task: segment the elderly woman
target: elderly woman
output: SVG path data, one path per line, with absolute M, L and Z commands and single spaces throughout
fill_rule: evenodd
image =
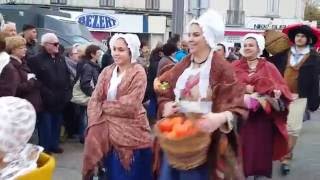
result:
M 244 172 L 246 177 L 251 176 L 265 176 L 271 178 L 272 172 L 272 160 L 278 160 L 288 151 L 287 142 L 286 119 L 287 112 L 287 107 L 291 99 L 291 94 L 283 78 L 274 65 L 270 63 L 263 58 L 260 58 L 265 46 L 265 41 L 263 35 L 253 34 L 247 34 L 244 38 L 242 44 L 242 48 L 240 51 L 243 56 L 241 59 L 233 63 L 237 76 L 243 87 L 246 91 L 245 101 L 250 111 L 248 120 L 240 127 L 240 134 L 242 145 Z
M 0 130 L 0 179 L 10 180 L 17 179 L 17 177 L 27 173 L 33 169 L 37 168 L 37 159 L 44 148 L 37 146 L 27 143 L 31 137 L 33 132 L 35 128 L 36 120 L 36 114 L 35 110 L 31 104 L 27 101 L 19 98 L 13 97 L 0 97 Z
M 196 20 L 192 20 L 188 26 L 188 31 L 190 54 L 183 61 L 179 63 L 155 80 L 155 87 L 159 95 L 158 99 L 159 105 L 159 112 L 162 117 L 167 117 L 179 112 L 191 112 L 202 113 L 203 115 L 198 124 L 201 130 L 207 132 L 212 133 L 212 143 L 208 152 L 208 162 L 190 170 L 179 170 L 170 166 L 165 154 L 161 165 L 160 176 L 160 180 L 184 180 L 227 179 L 238 179 L 242 177 L 237 159 L 238 155 L 238 151 L 237 140 L 233 124 L 247 115 L 243 100 L 243 90 L 238 88 L 238 84 L 231 66 L 228 62 L 214 52 L 216 42 L 223 40 L 224 36 L 224 24 L 221 15 L 214 11 L 209 10 Z M 170 85 L 167 89 L 163 90 L 159 87 L 161 82 L 166 82 Z M 218 148 L 221 143 L 227 144 L 227 151 L 223 152 Z
M 0 76 L 0 96 L 14 96 L 22 98 L 30 101 L 37 111 L 38 113 L 41 109 L 41 100 L 39 88 L 40 86 L 39 82 L 36 79 L 35 75 L 31 73 L 31 71 L 24 60 L 26 53 L 26 41 L 23 37 L 19 36 L 6 37 L 6 50 L 10 56 L 10 61 L 7 61 L 6 67 L 5 65 Z
M 136 63 L 136 59 L 139 55 L 139 50 L 140 42 L 137 36 L 132 34 L 115 34 L 110 41 L 110 46 L 112 49 L 112 55 L 115 62 L 114 64 L 105 68 L 100 75 L 95 89 L 88 104 L 88 126 L 85 141 L 83 171 L 84 179 L 89 179 L 95 167 L 102 163 L 106 170 L 106 173 L 109 180 L 135 180 L 139 179 L 152 180 L 152 153 L 151 151 L 152 141 L 149 124 L 146 116 L 146 112 L 142 104 L 147 83 L 146 74 L 144 68 L 140 65 Z

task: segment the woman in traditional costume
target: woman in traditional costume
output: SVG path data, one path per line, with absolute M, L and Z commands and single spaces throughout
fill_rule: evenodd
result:
M 235 69 L 236 75 L 244 88 L 246 89 L 245 101 L 250 111 L 248 120 L 240 127 L 240 135 L 242 146 L 243 161 L 244 173 L 246 177 L 251 176 L 260 177 L 258 176 L 263 176 L 271 178 L 272 174 L 272 160 L 280 160 L 281 157 L 287 153 L 288 149 L 287 145 L 288 135 L 286 129 L 286 118 L 288 111 L 288 106 L 292 96 L 283 78 L 275 66 L 267 61 L 263 58 L 260 58 L 265 46 L 265 41 L 263 35 L 253 34 L 250 33 L 245 36 L 242 43 L 242 48 L 240 51 L 243 56 L 241 59 L 233 63 Z
M 140 42 L 137 36 L 132 34 L 115 34 L 110 41 L 110 46 L 112 49 L 112 56 L 114 60 L 114 64 L 105 68 L 100 75 L 98 81 L 97 85 L 88 104 L 88 127 L 85 142 L 83 172 L 85 179 L 89 179 L 95 169 L 99 164 L 103 164 L 108 180 L 152 180 L 152 153 L 151 149 L 152 143 L 151 132 L 144 108 L 142 104 L 147 83 L 146 74 L 144 68 L 140 65 L 136 63 L 136 59 L 139 55 Z
M 242 170 L 239 165 L 237 137 L 235 131 L 235 127 L 236 121 L 244 118 L 247 112 L 245 108 L 243 99 L 244 89 L 241 89 L 230 64 L 222 57 L 214 52 L 216 42 L 222 41 L 224 36 L 224 23 L 221 16 L 215 11 L 209 10 L 196 20 L 192 20 L 188 26 L 188 30 L 190 54 L 182 61 L 156 79 L 154 85 L 158 95 L 159 111 L 160 117 L 167 117 L 179 112 L 187 113 L 192 112 L 204 114 L 197 124 L 201 130 L 212 134 L 212 140 L 208 154 L 208 158 L 207 162 L 195 168 L 188 170 L 182 170 L 174 168 L 169 164 L 165 153 L 162 159 L 159 180 L 190 180 L 223 179 L 241 179 Z M 223 143 L 228 147 L 222 152 L 218 147 Z M 167 84 L 166 88 L 160 88 L 164 83 Z

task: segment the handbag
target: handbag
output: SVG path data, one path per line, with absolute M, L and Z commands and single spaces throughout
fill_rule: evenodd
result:
M 88 96 L 81 90 L 80 85 L 80 79 L 78 79 L 73 87 L 72 93 L 72 97 L 71 102 L 72 102 L 79 105 L 86 106 L 87 106 L 88 103 L 90 99 L 90 96 Z

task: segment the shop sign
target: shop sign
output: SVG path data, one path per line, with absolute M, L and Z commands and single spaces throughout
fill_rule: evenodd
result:
M 89 28 L 89 29 L 102 30 L 109 30 L 114 28 L 118 26 L 119 23 L 118 22 L 117 18 L 114 17 L 109 15 L 92 13 L 87 13 L 89 14 L 83 14 L 79 16 L 78 17 L 77 19 L 78 23 L 79 23 Z

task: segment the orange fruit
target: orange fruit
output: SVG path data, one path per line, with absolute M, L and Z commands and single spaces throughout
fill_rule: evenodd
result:
M 176 132 L 174 131 L 172 131 L 167 134 L 166 135 L 167 138 L 173 140 L 177 138 L 176 136 Z
M 179 138 L 186 137 L 188 133 L 188 127 L 183 124 L 178 124 L 174 126 L 174 130 L 176 133 L 176 137 Z
M 174 124 L 182 124 L 184 120 L 184 118 L 182 117 L 178 117 L 180 116 L 171 118 L 171 120 L 173 123 Z
M 173 125 L 174 125 L 172 121 L 169 119 L 164 119 L 163 121 L 159 122 L 158 126 L 161 132 L 168 132 L 172 131 Z

